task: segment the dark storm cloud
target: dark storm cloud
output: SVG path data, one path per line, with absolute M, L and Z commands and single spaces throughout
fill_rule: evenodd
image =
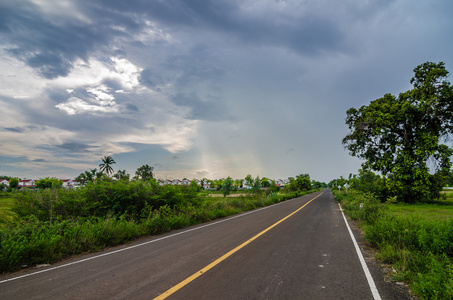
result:
M 244 13 L 240 6 L 240 2 L 229 1 L 207 0 L 186 1 L 182 0 L 169 0 L 171 1 L 127 2 L 127 6 L 123 1 L 109 2 L 104 3 L 109 7 L 113 6 L 119 11 L 132 11 L 146 13 L 151 19 L 156 20 L 168 26 L 177 28 L 181 30 L 198 29 L 217 32 L 249 44 L 270 46 L 285 47 L 289 48 L 296 52 L 308 54 L 316 53 L 321 50 L 332 49 L 340 45 L 344 35 L 330 18 L 319 13 L 308 16 L 304 14 L 300 17 L 291 17 L 276 11 L 271 14 L 251 15 Z
M 21 133 L 25 131 L 24 128 L 19 127 L 9 128 L 4 127 L 3 129 L 7 131 L 18 133 Z
M 195 92 L 190 94 L 178 94 L 172 97 L 171 100 L 175 105 L 186 107 L 190 109 L 190 111 L 185 117 L 188 119 L 196 120 L 213 121 L 223 121 L 227 120 L 232 119 L 229 115 L 228 110 L 226 106 L 222 101 L 218 99 L 214 100 L 202 101 L 199 96 Z
M 180 22 L 187 26 L 216 31 L 248 44 L 289 48 L 298 53 L 311 54 L 316 53 L 321 50 L 328 50 L 340 46 L 344 35 L 338 28 L 331 18 L 322 16 L 319 12 L 317 14 L 313 13 L 309 16 L 304 14 L 300 17 L 293 17 L 275 11 L 270 14 L 254 15 L 252 16 L 243 12 L 237 3 L 230 1 L 202 0 L 197 1 L 182 1 L 158 2 L 158 9 L 149 9 L 149 14 L 156 18 L 160 18 L 158 14 L 166 16 L 166 21 Z
M 182 72 L 175 83 L 179 86 L 186 86 L 199 83 L 200 81 L 217 83 L 224 73 L 224 69 L 222 65 L 215 56 L 215 52 L 206 45 L 195 45 L 186 55 L 174 55 L 169 57 L 165 65 L 170 69 L 183 71 Z
M 229 16 L 233 12 L 237 11 L 237 6 L 232 1 L 214 1 L 198 0 L 188 1 L 180 0 L 158 1 L 129 1 L 127 2 L 119 0 L 113 1 L 108 0 L 98 1 L 100 7 L 109 7 L 111 10 L 123 12 L 136 12 L 145 13 L 166 24 L 172 24 L 182 26 L 203 26 L 209 23 L 216 24 L 221 27 L 225 27 L 231 22 Z
M 41 15 L 38 7 L 30 3 L 23 3 L 19 5 L 0 5 L 2 16 L 0 26 L 4 42 L 10 43 L 9 52 L 35 69 L 43 76 L 50 79 L 67 75 L 71 70 L 76 59 L 87 60 L 91 52 L 107 46 L 113 36 L 124 36 L 125 32 L 114 29 L 112 25 L 125 26 L 129 32 L 134 32 L 138 26 L 131 17 L 123 18 L 120 14 L 106 10 L 100 14 L 101 7 L 91 7 L 91 15 L 95 16 L 92 20 L 92 24 L 74 20 L 61 20 L 57 23 Z
M 126 104 L 125 106 L 127 111 L 134 112 L 139 112 L 139 108 L 136 105 L 132 104 L 128 103 L 130 104 Z
M 309 18 L 286 20 L 287 16 L 279 15 L 251 17 L 241 12 L 240 7 L 235 3 L 228 1 L 175 1 L 151 1 L 147 2 L 137 1 L 109 1 L 104 4 L 100 2 L 82 2 L 75 4 L 91 22 L 85 22 L 78 20 L 60 20 L 54 23 L 40 13 L 39 7 L 31 3 L 23 3 L 19 5 L 0 5 L 1 16 L 0 27 L 4 41 L 10 45 L 9 50 L 12 54 L 34 68 L 43 76 L 49 79 L 67 75 L 72 69 L 74 61 L 78 59 L 87 60 L 92 52 L 96 50 L 112 51 L 108 45 L 117 38 L 127 38 L 144 28 L 144 19 L 157 20 L 171 27 L 185 26 L 184 30 L 192 28 L 207 30 L 229 35 L 246 43 L 290 48 L 297 52 L 312 54 L 324 49 L 331 49 L 341 44 L 342 34 L 331 20 L 314 15 Z M 155 79 L 143 76 L 144 81 L 148 86 L 156 84 Z M 202 69 L 194 69 L 195 73 L 205 71 Z
M 26 8 L 12 10 L 8 17 L 8 28 L 4 31 L 4 35 L 7 41 L 13 45 L 9 50 L 14 55 L 24 61 L 30 66 L 38 70 L 40 74 L 47 78 L 52 78 L 67 75 L 71 69 L 73 60 L 77 58 L 88 59 L 87 55 L 90 48 L 92 48 L 95 40 L 103 38 L 99 35 L 97 36 L 82 26 L 72 25 L 58 26 L 50 23 L 37 14 L 36 16 L 36 9 L 27 4 Z
M 159 91 L 160 91 L 159 85 L 160 87 L 164 82 L 164 81 L 160 75 L 156 73 L 153 69 L 144 69 L 141 73 L 139 79 L 140 83 L 145 86 L 154 90 Z

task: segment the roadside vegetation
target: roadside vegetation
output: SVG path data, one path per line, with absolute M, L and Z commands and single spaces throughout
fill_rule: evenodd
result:
M 377 258 L 384 262 L 392 265 L 394 271 L 391 275 L 394 280 L 407 282 L 413 292 L 422 299 L 453 299 L 453 193 L 441 189 L 452 181 L 451 160 L 453 150 L 444 143 L 453 132 L 453 86 L 447 81 L 448 73 L 443 63 L 427 62 L 414 68 L 415 75 L 410 81 L 414 88 L 396 96 L 389 94 L 357 109 L 353 107 L 347 111 L 346 123 L 351 131 L 342 142 L 352 155 L 365 160 L 358 175 L 350 175 L 348 179 L 340 178 L 329 182 L 336 198 L 341 204 L 351 219 L 357 220 L 359 225 L 363 228 L 366 240 L 378 249 Z M 371 172 L 376 170 L 380 175 Z
M 51 263 L 76 254 L 91 252 L 128 242 L 142 236 L 153 235 L 258 208 L 301 196 L 315 191 L 311 185 L 300 187 L 295 184 L 290 184 L 283 190 L 271 184 L 264 189 L 254 178 L 254 185 L 251 189 L 236 191 L 230 178 L 223 181 L 216 193 L 222 193 L 221 197 L 208 196 L 214 191 L 205 191 L 193 181 L 188 185 L 159 185 L 152 175 L 152 168 L 147 165 L 138 169 L 136 177 L 131 180 L 129 175 L 119 178 L 107 176 L 113 174 L 111 158 L 103 157 L 103 176 L 92 172 L 81 173 L 87 176 L 83 186 L 77 189 L 64 189 L 53 179 L 42 180 L 40 188 L 31 190 L 13 190 L 9 192 L 1 192 L 0 203 L 0 273 L 14 271 L 23 267 Z M 231 193 L 241 193 L 231 197 L 226 196 Z M 293 183 L 298 182 L 293 177 Z
M 366 240 L 378 249 L 376 258 L 384 263 L 392 265 L 394 271 L 390 275 L 393 280 L 408 283 L 413 293 L 417 295 L 422 299 L 453 299 L 453 201 L 440 201 L 428 204 L 424 203 L 408 204 L 394 203 L 391 198 L 389 202 L 381 202 L 371 193 L 348 189 L 343 191 L 335 190 L 334 195 L 351 219 L 357 220 L 364 231 Z M 453 191 L 448 193 L 453 195 Z

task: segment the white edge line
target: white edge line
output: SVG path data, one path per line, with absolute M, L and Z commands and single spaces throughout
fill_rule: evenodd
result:
M 351 229 L 343 212 L 343 210 L 340 203 L 338 203 L 341 212 L 349 233 L 353 242 L 354 245 L 361 264 L 366 277 L 374 299 L 377 300 L 381 300 L 381 298 L 377 288 L 370 272 L 365 261 L 362 253 L 355 238 Z
M 221 223 L 253 213 L 275 206 L 283 203 L 292 201 L 298 198 L 295 198 L 280 202 L 273 205 L 266 206 L 261 208 L 240 214 L 223 219 L 222 220 L 203 225 L 190 229 L 177 233 L 155 239 L 150 241 L 135 245 L 120 249 L 110 252 L 90 257 L 85 259 L 79 260 L 69 263 L 43 270 L 19 276 L 0 281 L 0 284 L 36 275 L 47 272 L 66 267 L 84 262 L 95 259 L 114 254 L 142 246 L 156 242 L 176 236 L 193 231 L 203 228 Z

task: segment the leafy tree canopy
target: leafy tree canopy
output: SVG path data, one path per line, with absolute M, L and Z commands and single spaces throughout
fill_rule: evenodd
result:
M 308 190 L 311 188 L 311 184 L 310 177 L 308 174 L 300 174 L 295 177 L 297 178 L 291 177 L 289 177 L 289 189 L 293 191 L 301 191 Z
M 262 188 L 263 187 L 270 187 L 270 182 L 268 178 L 264 177 L 263 177 L 261 181 Z
M 147 164 L 145 165 L 143 165 L 136 170 L 136 174 L 135 172 L 137 178 L 142 180 L 145 181 L 151 179 L 153 179 L 153 173 L 154 167 L 150 166 Z
M 56 178 L 51 178 L 48 177 L 41 179 L 36 182 L 36 186 L 41 189 L 54 188 L 61 188 L 63 184 L 64 183 L 60 180 Z
M 127 172 L 126 170 L 118 170 L 116 174 L 113 175 L 114 178 L 118 180 L 130 181 L 128 180 L 130 180 L 130 176 Z
M 353 107 L 347 111 L 346 123 L 351 131 L 343 140 L 343 144 L 349 150 L 351 155 L 364 159 L 363 168 L 381 172 L 386 177 L 386 184 L 391 194 L 397 196 L 400 201 L 409 202 L 434 199 L 438 197 L 451 166 L 450 157 L 453 153 L 451 149 L 441 142 L 453 131 L 453 88 L 447 80 L 448 71 L 444 68 L 444 63 L 427 62 L 418 66 L 414 70 L 415 75 L 410 81 L 414 88 L 401 94 L 397 97 L 389 93 L 357 109 Z
M 19 179 L 17 178 L 11 178 L 9 182 L 9 184 L 10 188 L 15 189 L 17 189 L 19 184 Z

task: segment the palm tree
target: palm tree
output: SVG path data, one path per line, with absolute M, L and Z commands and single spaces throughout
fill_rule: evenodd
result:
M 102 161 L 103 162 L 99 165 L 101 172 L 105 172 L 107 176 L 108 176 L 114 172 L 113 168 L 111 166 L 112 164 L 116 164 L 116 163 L 111 156 L 105 156 L 101 159 Z

